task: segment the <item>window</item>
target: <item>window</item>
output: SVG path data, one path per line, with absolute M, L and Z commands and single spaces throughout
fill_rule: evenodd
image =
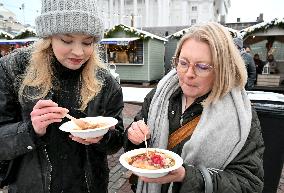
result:
M 141 40 L 135 40 L 137 41 L 132 41 L 128 43 L 122 44 L 108 44 L 107 47 L 107 53 L 108 59 L 106 60 L 110 63 L 117 63 L 124 64 L 128 63 L 133 64 L 143 64 L 143 41 Z
M 191 24 L 193 24 L 191 25 L 196 24 L 196 19 L 191 19 Z
M 197 11 L 197 6 L 192 6 L 192 11 Z

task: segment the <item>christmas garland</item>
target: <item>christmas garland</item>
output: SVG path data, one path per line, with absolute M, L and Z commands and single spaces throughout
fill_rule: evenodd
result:
M 34 32 L 26 30 L 27 31 L 25 31 L 18 35 L 14 37 L 9 36 L 9 35 L 4 33 L 0 33 L 0 39 L 12 40 L 15 39 L 24 39 L 30 37 L 36 37 L 36 34 Z
M 265 32 L 274 27 L 278 27 L 279 28 L 284 29 L 284 20 L 276 18 L 269 22 L 264 22 L 257 24 L 254 26 L 252 26 L 240 31 L 241 34 L 243 34 L 244 39 L 249 36 L 255 33 L 260 32 Z
M 160 37 L 145 31 L 137 29 L 133 27 L 131 27 L 121 24 L 119 24 L 110 29 L 104 33 L 105 37 L 108 38 L 114 37 L 115 33 L 120 32 L 118 31 L 123 31 L 128 35 L 131 37 L 138 37 L 142 40 L 155 39 L 153 38 L 159 39 L 163 41 L 168 41 L 165 39 Z
M 178 40 L 185 34 L 190 30 L 190 27 L 183 29 L 167 37 L 169 39 L 178 39 Z M 233 38 L 237 36 L 238 35 L 237 32 L 238 34 L 237 30 L 231 29 L 233 28 L 226 27 L 226 28 L 229 32 L 232 37 Z
M 4 39 L 11 40 L 13 38 L 8 35 L 3 33 L 2 33 L 0 35 L 0 39 Z
M 25 31 L 22 33 L 14 37 L 14 39 L 22 39 L 30 37 L 35 37 L 36 35 L 34 32 L 26 30 L 27 31 Z

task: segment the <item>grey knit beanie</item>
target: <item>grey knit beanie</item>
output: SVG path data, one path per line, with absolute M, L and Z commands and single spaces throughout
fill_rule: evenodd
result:
M 243 49 L 243 39 L 240 37 L 237 37 L 233 38 L 234 43 L 238 48 L 239 49 Z
M 38 16 L 35 21 L 36 25 L 36 30 L 37 36 L 42 38 L 57 34 L 77 33 L 81 33 L 94 36 L 97 42 L 101 40 L 103 36 L 104 31 L 104 27 L 102 19 L 98 15 L 96 0 L 42 0 L 42 6 L 41 15 Z

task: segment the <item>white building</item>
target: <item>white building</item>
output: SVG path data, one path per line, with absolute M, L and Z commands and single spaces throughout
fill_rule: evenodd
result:
M 210 21 L 225 22 L 226 16 L 228 12 L 230 5 L 230 0 L 98 0 L 99 4 L 99 12 L 104 19 L 106 28 L 109 28 L 115 25 L 119 24 L 123 24 L 136 27 L 178 26 L 186 26 L 191 25 L 196 23 L 200 23 Z
M 0 29 L 6 32 L 13 34 L 17 34 L 17 33 L 25 28 L 21 23 L 17 21 L 16 16 L 14 13 L 4 7 L 2 3 L 0 3 Z

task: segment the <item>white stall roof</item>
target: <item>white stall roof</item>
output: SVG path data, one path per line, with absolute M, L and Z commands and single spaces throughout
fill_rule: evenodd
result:
M 19 44 L 23 44 L 29 42 L 33 42 L 38 40 L 38 38 L 28 38 L 24 39 L 14 39 L 12 40 L 0 39 L 0 44 L 8 45 Z
M 129 42 L 134 41 L 140 39 L 139 37 L 132 37 L 130 38 L 103 38 L 100 42 L 100 44 L 110 44 L 123 45 L 127 45 Z

